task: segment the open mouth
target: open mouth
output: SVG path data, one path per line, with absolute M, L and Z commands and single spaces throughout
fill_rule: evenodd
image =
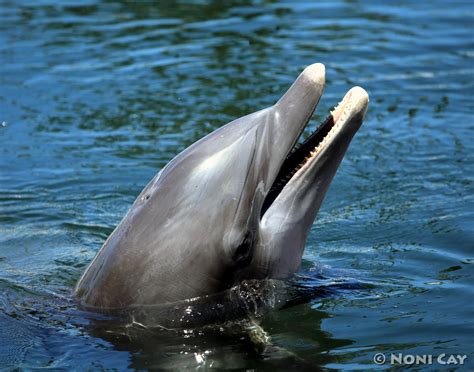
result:
M 352 103 L 356 97 L 353 98 L 352 89 L 337 106 L 333 109 L 328 117 L 301 143 L 297 143 L 290 151 L 283 163 L 277 176 L 273 184 L 264 201 L 261 212 L 261 218 L 278 196 L 283 189 L 298 172 L 304 171 L 305 166 L 309 165 L 321 152 L 327 145 L 335 139 L 336 135 L 345 124 L 349 122 L 349 116 L 351 112 Z

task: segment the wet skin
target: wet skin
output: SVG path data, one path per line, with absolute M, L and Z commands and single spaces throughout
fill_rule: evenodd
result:
M 361 125 L 368 103 L 367 93 L 360 87 L 352 88 L 324 122 L 299 146 L 295 146 L 321 97 L 325 80 L 325 70 L 323 64 L 314 64 L 307 67 L 277 103 L 268 108 L 235 120 L 211 133 L 186 149 L 169 162 L 144 189 L 121 222 L 104 244 L 77 284 L 75 295 L 83 307 L 96 310 L 118 309 L 167 303 L 213 294 L 234 286 L 244 279 L 286 279 L 298 271 L 308 232 L 314 220 L 331 181 L 354 135 Z

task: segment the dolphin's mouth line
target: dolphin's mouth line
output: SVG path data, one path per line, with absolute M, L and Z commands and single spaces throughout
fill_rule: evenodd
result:
M 350 97 L 345 97 L 331 112 L 329 116 L 317 126 L 317 128 L 302 142 L 298 142 L 290 151 L 283 163 L 277 176 L 264 200 L 261 212 L 261 218 L 291 179 L 323 149 L 334 137 L 337 130 L 341 128 L 346 121 L 348 113 L 351 107 Z

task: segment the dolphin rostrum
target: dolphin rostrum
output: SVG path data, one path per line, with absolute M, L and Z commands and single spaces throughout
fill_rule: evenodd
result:
M 325 82 L 325 67 L 321 64 L 314 64 L 307 67 L 277 103 L 270 107 L 235 120 L 209 134 L 186 149 L 169 162 L 151 181 L 140 194 L 124 218 L 106 241 L 76 285 L 75 295 L 83 307 L 102 311 L 168 303 L 215 294 L 232 287 L 244 280 L 261 279 L 285 279 L 298 271 L 308 233 L 330 183 L 354 135 L 360 126 L 368 106 L 368 95 L 361 87 L 352 88 L 326 119 L 308 138 L 297 146 L 297 141 L 308 123 L 322 94 Z

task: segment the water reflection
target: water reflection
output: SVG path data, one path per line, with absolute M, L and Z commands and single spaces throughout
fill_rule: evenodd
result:
M 0 124 L 0 170 L 0 340 L 1 364 L 15 368 L 108 368 L 198 365 L 195 353 L 209 366 L 233 365 L 242 368 L 276 368 L 254 350 L 245 334 L 211 333 L 186 335 L 165 331 L 151 335 L 140 329 L 127 330 L 132 336 L 96 330 L 68 299 L 81 272 L 148 181 L 174 155 L 210 131 L 231 120 L 274 103 L 305 65 L 318 61 L 327 64 L 327 88 L 313 121 L 313 127 L 354 83 L 369 90 L 371 104 L 366 121 L 341 166 L 308 239 L 304 263 L 312 267 L 317 263 L 360 273 L 378 288 L 363 295 L 354 289 L 268 314 L 262 325 L 278 346 L 311 364 L 331 368 L 370 368 L 374 352 L 467 353 L 472 349 L 472 277 L 473 170 L 472 115 L 473 72 L 472 7 L 469 2 L 387 3 L 348 1 L 322 2 L 242 1 L 175 1 L 163 3 L 106 1 L 68 2 L 0 0 Z
M 262 330 L 255 331 L 256 324 L 245 322 L 238 322 L 199 328 L 172 330 L 162 328 L 146 329 L 141 323 L 132 323 L 122 326 L 108 322 L 94 322 L 86 327 L 88 333 L 111 343 L 116 351 L 125 351 L 131 355 L 131 361 L 128 367 L 135 369 L 185 369 L 190 368 L 245 369 L 296 368 L 306 370 L 318 370 L 319 365 L 335 362 L 336 358 L 326 354 L 330 349 L 352 344 L 351 340 L 334 339 L 331 334 L 320 329 L 321 320 L 330 316 L 326 313 L 311 309 L 308 304 L 292 310 L 290 315 L 287 311 L 279 312 L 264 322 Z M 273 334 L 272 340 L 262 341 L 268 334 L 262 333 L 264 328 Z M 311 329 L 302 325 L 302 321 L 307 322 L 310 318 Z

